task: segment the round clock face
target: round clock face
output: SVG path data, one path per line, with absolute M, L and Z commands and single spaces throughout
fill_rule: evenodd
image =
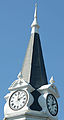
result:
M 19 90 L 15 92 L 11 95 L 9 102 L 9 105 L 12 110 L 19 110 L 24 107 L 28 99 L 28 95 L 27 95 L 26 91 L 22 90 Z
M 47 107 L 49 111 L 52 116 L 56 116 L 58 112 L 58 104 L 56 99 L 52 94 L 48 94 L 46 101 Z

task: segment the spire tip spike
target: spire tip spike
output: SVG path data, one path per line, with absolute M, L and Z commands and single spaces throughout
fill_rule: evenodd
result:
M 35 7 L 34 19 L 31 25 L 32 30 L 31 33 L 39 33 L 38 29 L 39 31 L 39 26 L 37 20 L 37 4 L 36 2 Z
M 37 18 L 37 2 L 35 5 L 35 11 L 34 18 Z

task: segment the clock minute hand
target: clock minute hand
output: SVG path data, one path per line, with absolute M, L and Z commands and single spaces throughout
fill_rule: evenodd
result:
M 54 105 L 55 105 L 55 103 L 51 104 Z

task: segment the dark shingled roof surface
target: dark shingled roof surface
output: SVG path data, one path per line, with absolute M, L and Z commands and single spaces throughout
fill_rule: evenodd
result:
M 42 86 L 48 84 L 46 72 L 44 62 L 42 51 L 41 47 L 40 38 L 38 33 L 33 33 L 35 34 L 31 34 L 29 45 L 29 48 L 31 49 L 27 49 L 27 51 L 24 63 L 26 65 L 23 65 L 24 69 L 23 71 L 22 69 L 22 74 L 24 77 L 26 82 L 31 84 L 35 89 L 37 89 Z M 31 57 L 32 58 L 26 59 L 31 56 L 27 56 L 31 54 L 32 54 Z M 23 73 L 26 71 L 26 74 Z M 32 46 L 30 45 L 33 44 Z M 29 67 L 30 65 L 30 69 Z M 27 78 L 29 79 L 26 79 Z

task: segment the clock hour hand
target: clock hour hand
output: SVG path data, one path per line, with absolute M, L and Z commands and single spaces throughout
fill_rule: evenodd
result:
M 20 97 L 19 99 L 18 97 L 18 101 L 22 98 L 24 97 Z
M 19 100 L 25 96 L 24 94 L 23 96 L 18 98 L 18 100 Z

